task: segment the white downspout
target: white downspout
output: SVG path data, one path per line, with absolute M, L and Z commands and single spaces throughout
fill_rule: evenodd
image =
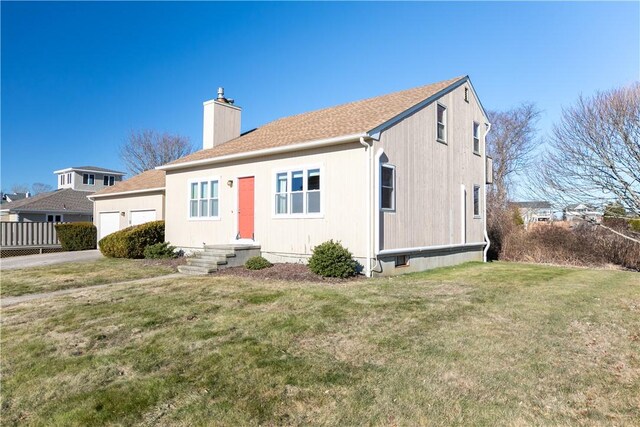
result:
M 365 265 L 365 277 L 371 277 L 371 262 L 370 258 L 372 252 L 371 247 L 372 241 L 371 234 L 372 230 L 371 226 L 372 204 L 371 172 L 372 152 L 372 148 L 373 144 L 369 145 L 365 140 L 364 137 L 360 137 L 359 141 L 364 146 L 366 151 L 369 154 L 365 158 L 367 165 L 366 169 L 367 171 L 367 210 L 366 221 L 367 249 Z
M 483 254 L 483 260 L 486 264 L 488 251 L 490 247 L 490 241 L 488 236 L 487 227 L 487 199 L 486 195 L 487 177 L 487 169 L 486 136 L 490 131 L 491 127 L 491 123 L 487 123 L 487 129 L 485 134 L 484 143 L 484 157 L 483 159 L 484 163 L 483 167 L 484 173 L 483 180 L 485 181 L 483 187 L 483 202 L 484 212 L 483 216 L 484 232 L 484 236 L 486 244 Z

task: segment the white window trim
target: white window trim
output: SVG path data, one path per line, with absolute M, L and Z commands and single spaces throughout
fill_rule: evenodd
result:
M 271 173 L 271 209 L 272 219 L 295 219 L 324 218 L 325 206 L 325 195 L 326 191 L 324 165 L 322 164 L 309 164 L 293 167 L 273 169 Z M 291 197 L 287 197 L 287 204 L 288 210 L 286 214 L 276 213 L 276 203 L 277 175 L 281 173 L 287 173 L 287 179 L 288 189 L 287 194 L 291 195 L 291 173 L 295 171 L 303 171 L 303 194 L 307 193 L 307 176 L 308 170 L 319 169 L 320 173 L 320 212 L 316 213 L 291 213 Z M 307 206 L 307 199 L 305 196 L 304 201 L 304 209 L 306 212 Z
M 473 120 L 472 125 L 472 149 L 474 154 L 480 156 L 481 141 L 480 138 L 480 123 Z M 478 148 L 476 151 L 475 143 L 475 139 L 477 138 L 478 140 Z M 473 132 L 476 127 L 477 127 L 477 137 L 475 136 Z
M 221 221 L 221 188 L 222 190 L 220 176 L 212 176 L 208 177 L 195 178 L 188 180 L 187 185 L 187 204 L 186 202 L 187 210 L 187 221 Z M 210 187 L 211 181 L 218 181 L 218 215 L 214 216 L 200 217 L 202 216 L 194 217 L 191 216 L 191 187 L 193 183 L 198 183 L 198 195 L 200 195 L 200 182 L 208 182 Z M 198 209 L 200 209 L 200 206 L 198 202 Z M 201 198 L 196 199 L 200 202 Z M 211 201 L 211 198 L 206 199 Z
M 83 173 L 82 183 L 84 185 L 88 185 L 95 186 L 95 174 L 85 173 Z M 85 184 L 84 181 L 84 176 L 87 175 L 87 183 Z M 90 183 L 90 181 L 93 181 L 93 183 Z M 93 180 L 92 178 L 93 176 Z
M 67 180 L 67 185 L 72 185 L 73 180 L 73 176 L 74 174 L 70 172 L 69 172 L 65 175 L 67 175 L 66 182 Z
M 107 186 L 106 187 L 115 185 L 115 176 L 113 175 L 103 175 L 103 186 Z M 107 179 L 107 184 L 104 184 L 104 181 L 106 177 Z M 113 184 L 110 184 L 112 177 L 113 179 Z
M 435 137 L 436 135 L 436 141 L 443 144 L 448 144 L 448 110 L 447 106 L 440 102 L 437 102 L 435 110 L 435 120 L 436 126 L 435 128 L 436 132 Z M 444 107 L 444 139 L 438 139 L 438 106 Z
M 379 184 L 378 190 L 379 194 L 379 210 L 383 212 L 396 212 L 396 195 L 397 191 L 396 180 L 396 166 L 388 163 L 380 163 L 379 172 L 378 170 L 379 176 L 378 180 Z M 392 190 L 393 188 L 392 196 L 393 194 L 392 201 L 392 208 L 382 208 L 382 187 L 383 189 L 382 180 L 382 168 L 384 167 L 391 168 L 393 171 L 393 181 L 392 186 L 393 184 Z
M 472 199 L 473 218 L 478 219 L 482 218 L 482 205 L 481 196 L 482 198 L 481 186 L 479 185 L 473 184 Z M 475 202 L 474 200 L 476 187 L 478 190 L 478 208 L 479 214 L 475 214 Z

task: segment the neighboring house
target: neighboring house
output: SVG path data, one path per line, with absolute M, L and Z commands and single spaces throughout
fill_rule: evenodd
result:
M 124 173 L 108 169 L 90 166 L 84 166 L 65 169 L 53 172 L 57 175 L 58 188 L 56 191 L 39 194 L 35 196 L 30 196 L 4 203 L 0 207 L 0 221 L 23 222 L 64 222 L 93 221 L 93 203 L 86 197 L 99 189 L 109 188 L 122 180 Z M 11 195 L 7 195 L 9 200 Z
M 164 194 L 165 180 L 165 172 L 161 170 L 150 170 L 89 196 L 94 204 L 94 222 L 98 229 L 98 239 L 126 227 L 151 221 L 164 219 L 165 211 L 165 198 Z
M 540 222 L 548 222 L 552 220 L 553 217 L 552 204 L 546 201 L 528 201 L 524 202 L 512 202 L 511 206 L 517 208 L 526 226 L 533 223 Z
M 0 205 L 10 202 L 11 202 L 31 197 L 31 193 L 29 192 L 23 193 L 19 192 L 17 193 L 0 193 Z
M 580 203 L 576 204 L 568 205 L 563 211 L 563 219 L 568 222 L 572 222 L 572 223 L 584 221 L 594 221 L 598 223 L 602 221 L 603 216 L 603 212 L 599 211 L 595 206 L 587 204 Z
M 473 260 L 482 260 L 486 243 L 485 184 L 488 179 L 485 136 L 489 128 L 488 118 L 467 76 L 403 91 L 280 119 L 240 135 L 241 110 L 219 92 L 218 98 L 204 103 L 203 149 L 157 169 L 165 173 L 163 186 L 145 173 L 94 195 L 96 225 L 103 230 L 106 216 L 109 227 L 114 227 L 116 212 L 120 215 L 119 228 L 128 225 L 127 212 L 142 209 L 150 210 L 164 193 L 166 240 L 188 252 L 198 251 L 211 244 L 259 245 L 263 256 L 275 262 L 305 262 L 312 253 L 313 247 L 329 239 L 338 240 L 353 253 L 367 275 L 414 271 Z M 148 198 L 155 193 L 155 203 Z

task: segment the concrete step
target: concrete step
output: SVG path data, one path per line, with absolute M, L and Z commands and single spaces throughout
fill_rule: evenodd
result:
M 183 274 L 192 275 L 206 275 L 210 273 L 215 272 L 218 268 L 213 268 L 197 266 L 186 265 L 178 266 L 178 271 Z
M 206 249 L 202 252 L 198 252 L 193 256 L 198 257 L 204 258 L 219 257 L 224 257 L 228 258 L 236 256 L 235 252 L 230 252 L 225 250 L 217 249 Z
M 190 258 L 187 258 L 187 264 L 191 266 L 198 266 L 216 268 L 221 265 L 226 265 L 227 263 L 226 259 L 219 259 L 221 258 L 213 259 Z

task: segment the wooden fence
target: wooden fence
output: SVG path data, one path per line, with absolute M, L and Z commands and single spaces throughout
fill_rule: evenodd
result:
M 0 222 L 0 247 L 7 248 L 24 248 L 50 246 L 60 246 L 55 228 L 55 223 L 51 222 Z

